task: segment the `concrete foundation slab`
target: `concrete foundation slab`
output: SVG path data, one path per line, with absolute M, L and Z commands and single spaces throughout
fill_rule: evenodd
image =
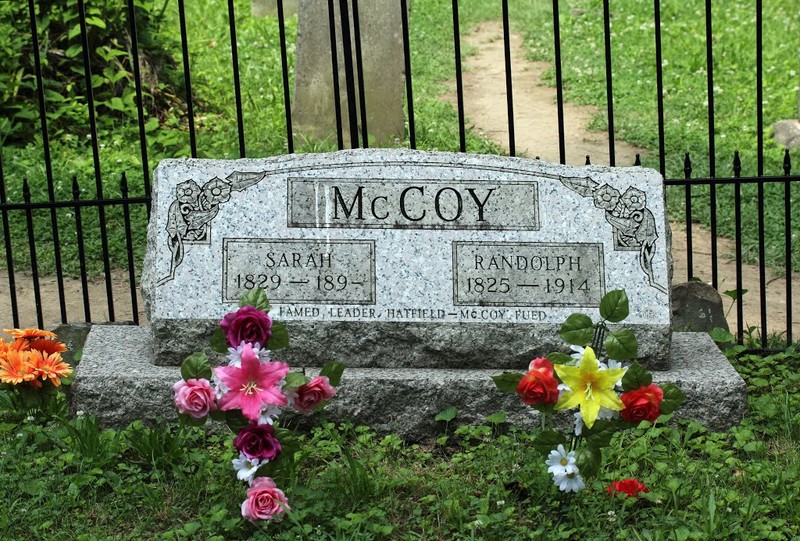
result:
M 479 423 L 488 415 L 501 411 L 508 412 L 508 421 L 519 426 L 533 426 L 537 424 L 536 412 L 521 403 L 517 396 L 501 393 L 489 377 L 503 371 L 499 369 L 346 368 L 337 396 L 325 410 L 329 419 L 369 425 L 381 432 L 391 432 L 416 441 L 430 437 L 442 429 L 434 421 L 435 415 L 447 406 L 455 406 L 459 411 L 457 423 Z M 152 361 L 151 333 L 146 327 L 102 325 L 93 327 L 87 339 L 72 389 L 73 410 L 97 416 L 104 426 L 123 426 L 135 420 L 171 419 L 176 417 L 171 386 L 180 379 L 179 368 L 174 366 L 155 366 Z M 714 430 L 725 430 L 741 422 L 747 411 L 746 385 L 706 333 L 673 333 L 670 370 L 653 372 L 654 381 L 661 384 L 670 382 L 679 386 L 688 398 L 676 413 L 677 417 L 693 419 Z

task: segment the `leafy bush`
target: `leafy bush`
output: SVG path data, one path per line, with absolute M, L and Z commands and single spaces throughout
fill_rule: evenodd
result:
M 77 0 L 43 0 L 39 5 L 36 23 L 50 137 L 56 138 L 65 133 L 83 135 L 89 131 L 86 116 L 86 89 L 80 19 Z M 99 120 L 110 124 L 120 117 L 135 118 L 136 112 L 133 66 L 131 60 L 132 41 L 129 29 L 127 3 L 123 0 L 96 0 L 86 6 L 86 29 L 90 64 L 92 69 L 92 89 Z M 37 132 L 38 107 L 37 86 L 29 13 L 26 2 L 9 2 L 0 4 L 0 124 L 0 141 L 20 145 L 31 141 Z M 140 51 L 140 68 L 146 107 L 150 115 L 163 120 L 179 106 L 179 99 L 168 89 L 179 83 L 180 73 L 170 51 L 178 50 L 173 37 L 160 30 L 167 2 L 159 6 L 156 0 L 135 0 L 137 31 Z

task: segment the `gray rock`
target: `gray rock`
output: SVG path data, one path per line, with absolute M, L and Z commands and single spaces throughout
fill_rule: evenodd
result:
M 435 415 L 449 405 L 459 409 L 457 423 L 480 423 L 488 415 L 501 411 L 508 412 L 508 422 L 529 427 L 537 425 L 536 412 L 520 402 L 516 395 L 505 394 L 497 390 L 490 377 L 503 371 L 495 369 L 348 368 L 337 395 L 326 410 L 329 419 L 369 425 L 382 432 L 392 432 L 413 440 L 426 439 L 442 431 L 434 420 Z M 73 410 L 98 416 L 103 426 L 124 426 L 136 419 L 176 418 L 171 386 L 180 379 L 179 368 L 152 365 L 152 337 L 146 328 L 123 326 L 99 326 L 94 328 L 86 344 L 73 386 Z M 686 402 L 676 413 L 677 417 L 693 419 L 715 430 L 725 430 L 741 421 L 747 410 L 746 385 L 706 333 L 674 333 L 672 340 L 670 371 L 653 372 L 655 383 L 673 382 L 688 396 Z
M 672 321 L 673 327 L 676 331 L 699 332 L 708 332 L 718 327 L 730 330 L 725 316 L 723 303 L 718 291 L 708 284 L 697 281 L 692 281 L 673 285 L 672 290 Z
M 796 148 L 800 147 L 800 120 L 795 119 L 777 121 L 773 126 L 773 131 L 772 136 L 779 145 L 786 148 Z

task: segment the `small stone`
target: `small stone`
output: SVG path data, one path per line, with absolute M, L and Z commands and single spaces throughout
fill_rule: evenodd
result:
M 776 143 L 785 148 L 796 148 L 800 147 L 800 120 L 795 119 L 777 121 L 773 126 L 773 130 L 772 137 L 775 139 Z
M 672 323 L 674 331 L 699 332 L 708 332 L 717 327 L 729 330 L 729 326 L 725 317 L 723 303 L 718 291 L 709 284 L 697 281 L 684 282 L 686 283 L 675 284 L 672 288 Z

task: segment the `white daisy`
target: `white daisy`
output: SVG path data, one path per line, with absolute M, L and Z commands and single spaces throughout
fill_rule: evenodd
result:
M 557 449 L 551 451 L 545 463 L 548 467 L 548 473 L 556 474 L 564 472 L 566 468 L 575 464 L 575 452 L 571 450 L 568 454 L 563 445 L 559 443 Z
M 233 467 L 237 472 L 237 478 L 244 481 L 251 482 L 260 466 L 269 461 L 262 461 L 259 459 L 251 459 L 247 457 L 242 453 L 240 453 L 239 458 L 232 460 Z
M 577 492 L 585 488 L 585 484 L 579 473 L 579 469 L 574 465 L 568 465 L 563 473 L 554 474 L 554 484 L 563 492 Z

